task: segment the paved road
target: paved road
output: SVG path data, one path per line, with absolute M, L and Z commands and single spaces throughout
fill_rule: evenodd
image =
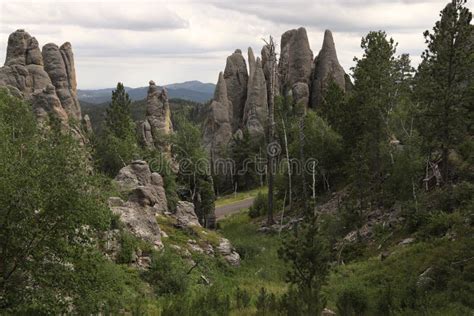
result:
M 228 215 L 236 213 L 243 209 L 249 208 L 252 205 L 255 198 L 251 197 L 246 199 L 229 204 L 217 207 L 216 208 L 215 212 L 217 219 L 217 220 L 222 219 Z

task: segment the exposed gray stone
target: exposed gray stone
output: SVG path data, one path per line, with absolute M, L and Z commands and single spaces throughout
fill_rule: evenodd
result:
M 193 203 L 188 202 L 184 201 L 180 201 L 177 203 L 176 210 L 174 216 L 177 220 L 178 225 L 183 226 L 201 226 L 194 210 L 194 206 Z
M 70 44 L 66 43 L 60 49 L 56 44 L 50 43 L 43 46 L 42 52 L 45 70 L 48 74 L 55 88 L 62 105 L 68 114 L 70 118 L 74 118 L 80 122 L 81 118 L 81 111 L 79 102 L 77 98 L 75 73 L 72 58 L 72 53 Z
M 232 55 L 227 58 L 224 74 L 224 78 L 226 83 L 228 98 L 232 107 L 232 111 L 229 111 L 230 118 L 232 123 L 232 131 L 237 130 L 242 122 L 244 108 L 247 96 L 248 75 L 247 70 L 246 63 L 241 51 L 238 48 Z
M 232 136 L 232 130 L 229 111 L 232 107 L 231 103 L 228 99 L 227 94 L 227 87 L 222 72 L 221 72 L 216 86 L 214 98 L 209 106 L 209 112 L 204 123 L 204 129 L 203 140 L 205 148 L 214 156 L 219 156 L 221 151 L 224 151 Z
M 257 58 L 252 74 L 253 74 L 252 80 L 249 80 L 249 87 L 248 94 L 245 106 L 243 122 L 252 137 L 264 136 L 264 128 L 267 117 L 268 110 L 267 95 L 267 87 L 261 61 L 260 58 Z
M 18 29 L 18 30 L 9 35 L 8 41 L 7 52 L 5 63 L 5 66 L 17 65 L 21 65 L 26 66 L 26 54 L 28 46 L 28 41 L 32 38 L 26 31 L 22 29 Z
M 230 265 L 235 266 L 239 266 L 240 264 L 240 255 L 236 252 L 234 248 L 231 244 L 229 240 L 225 238 L 221 238 L 220 242 L 217 248 L 218 251 Z
M 314 72 L 312 81 L 311 102 L 311 107 L 316 108 L 320 106 L 323 98 L 324 92 L 331 79 L 344 91 L 346 90 L 346 75 L 343 68 L 339 63 L 335 46 L 332 34 L 330 30 L 325 30 L 324 39 L 322 47 L 318 55 L 314 61 Z
M 142 125 L 142 130 L 141 134 L 145 144 L 150 144 L 150 133 L 152 137 L 154 146 L 159 148 L 169 154 L 171 149 L 165 140 L 166 136 L 171 134 L 173 130 L 171 119 L 171 115 L 167 92 L 165 88 L 161 89 L 151 80 L 149 83 L 149 87 L 147 97 L 146 114 L 145 121 Z
M 311 80 L 313 57 L 313 53 L 310 48 L 307 34 L 305 28 L 301 27 L 301 28 L 290 30 L 284 33 L 281 38 L 281 54 L 279 64 L 279 71 L 281 82 L 281 88 L 284 94 L 291 90 L 294 84 L 301 82 L 305 83 L 309 85 Z

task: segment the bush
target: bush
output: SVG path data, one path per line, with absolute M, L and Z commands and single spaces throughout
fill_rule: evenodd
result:
M 121 245 L 120 251 L 117 256 L 117 263 L 128 264 L 132 263 L 134 254 L 136 249 L 138 245 L 136 238 L 128 233 L 124 232 L 122 232 L 120 238 L 120 247 Z
M 153 255 L 152 262 L 150 269 L 145 273 L 145 279 L 151 284 L 158 295 L 171 294 L 183 294 L 188 288 L 188 278 L 186 268 L 186 266 L 180 257 L 166 250 L 161 253 Z
M 252 218 L 256 218 L 262 216 L 266 214 L 268 209 L 267 205 L 268 201 L 268 197 L 266 193 L 263 193 L 259 192 L 254 201 L 252 206 L 249 209 L 249 216 Z
M 249 292 L 244 289 L 239 289 L 241 288 L 237 287 L 235 295 L 236 303 L 237 308 L 239 309 L 248 307 L 250 304 L 251 297 L 249 293 Z
M 368 308 L 368 299 L 366 294 L 363 289 L 354 287 L 349 287 L 342 290 L 338 295 L 336 303 L 339 315 L 344 316 L 360 316 L 365 314 Z

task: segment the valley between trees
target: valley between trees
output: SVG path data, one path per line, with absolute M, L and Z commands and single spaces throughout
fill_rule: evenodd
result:
M 146 100 L 133 101 L 120 81 L 106 104 L 80 104 L 71 43 L 47 44 L 40 50 L 38 41 L 23 29 L 13 32 L 9 38 L 5 66 L 0 68 L 0 314 L 209 315 L 471 315 L 474 311 L 474 75 L 474 30 L 471 13 L 463 0 L 448 1 L 433 28 L 425 32 L 426 50 L 417 69 L 412 67 L 409 55 L 397 52 L 397 42 L 384 31 L 371 31 L 361 39 L 361 55 L 348 75 L 339 63 L 332 33 L 327 29 L 320 52 L 314 59 L 304 27 L 284 32 L 277 53 L 273 37 L 267 38 L 258 58 L 249 47 L 247 62 L 239 48 L 227 58 L 225 70 L 219 74 L 213 99 L 204 104 L 169 98 L 167 91 L 150 80 Z

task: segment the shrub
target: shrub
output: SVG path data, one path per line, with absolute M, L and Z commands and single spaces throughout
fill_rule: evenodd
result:
M 150 268 L 145 275 L 145 279 L 151 284 L 158 295 L 169 294 L 180 294 L 185 292 L 188 287 L 188 278 L 185 266 L 186 266 L 180 257 L 168 251 L 164 251 L 161 253 L 155 254 L 152 259 L 152 263 Z
M 237 308 L 239 309 L 248 307 L 250 304 L 251 297 L 249 293 L 249 292 L 244 289 L 240 289 L 240 287 L 237 287 L 235 294 L 236 304 Z
M 249 209 L 249 215 L 252 219 L 253 218 L 259 217 L 266 214 L 268 209 L 267 205 L 268 199 L 267 194 L 259 192 L 254 201 L 252 206 Z
M 336 303 L 338 311 L 341 316 L 360 316 L 365 314 L 368 308 L 368 299 L 366 294 L 363 289 L 354 287 L 349 287 L 342 290 L 338 295 Z

